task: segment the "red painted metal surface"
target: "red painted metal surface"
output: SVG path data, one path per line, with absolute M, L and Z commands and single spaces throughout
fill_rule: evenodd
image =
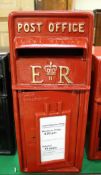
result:
M 9 31 L 11 59 L 12 89 L 13 95 L 16 131 L 18 150 L 21 171 L 28 172 L 77 172 L 81 170 L 83 156 L 86 125 L 89 93 L 90 87 L 91 65 L 91 54 L 93 30 L 93 17 L 91 13 L 87 12 L 68 12 L 64 11 L 58 12 L 51 11 L 41 12 L 43 11 L 38 12 L 15 12 L 10 14 L 9 19 Z M 55 129 L 57 125 L 59 129 Z
M 101 160 L 101 47 L 96 46 L 96 47 L 93 48 L 93 63 L 92 80 L 92 96 L 90 101 L 91 109 L 90 113 L 91 117 L 90 130 L 90 140 L 89 149 L 89 153 L 88 155 L 89 159 L 96 160 Z

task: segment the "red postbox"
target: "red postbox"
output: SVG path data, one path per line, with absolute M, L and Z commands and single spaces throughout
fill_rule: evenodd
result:
M 90 86 L 91 62 L 91 54 L 93 30 L 93 17 L 91 13 L 87 12 L 68 12 L 64 11 L 58 12 L 51 11 L 41 12 L 43 11 L 38 12 L 15 12 L 10 14 L 9 19 L 9 28 L 11 61 L 12 86 L 14 105 L 15 121 L 18 149 L 21 171 L 30 172 L 76 172 L 80 171 L 82 163 L 84 147 L 85 133 L 87 117 L 88 102 Z
M 88 158 L 94 160 L 92 159 L 98 160 L 96 159 L 101 159 L 101 73 L 101 47 L 99 46 L 97 46 L 93 48 L 93 61 L 92 78 L 91 96 L 90 101 L 90 121 L 91 119 L 90 126 L 90 138 L 89 151 Z

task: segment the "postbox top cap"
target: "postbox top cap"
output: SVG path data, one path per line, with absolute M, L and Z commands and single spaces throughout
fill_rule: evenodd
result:
M 94 16 L 92 11 L 88 11 L 78 10 L 73 11 L 71 10 L 72 11 L 68 10 L 70 11 L 64 10 L 49 10 L 41 11 L 43 10 L 39 10 L 35 11 L 13 11 L 8 15 L 11 16 L 15 17 L 20 16 L 24 16 L 22 17 L 26 16 L 24 17 L 28 16 L 26 17 L 30 16 L 28 17 L 35 16 L 47 16 L 45 15 L 50 16 L 56 16 L 54 15 L 58 16 L 56 15 L 61 16 L 63 15 L 64 16 L 70 15 L 71 16 L 75 16 L 73 17 L 78 16 L 87 16 L 85 17 L 89 16 L 88 17 L 92 16 L 90 17 Z

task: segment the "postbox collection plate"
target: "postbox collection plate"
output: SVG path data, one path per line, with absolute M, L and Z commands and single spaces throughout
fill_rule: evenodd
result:
M 12 92 L 13 90 L 14 109 L 18 151 L 21 171 L 30 172 L 76 172 L 80 171 L 82 163 L 84 147 L 85 130 L 86 130 L 87 113 L 90 83 L 91 59 L 92 33 L 94 32 L 88 28 L 93 29 L 93 17 L 91 13 L 58 11 L 49 11 L 41 12 L 36 12 L 15 12 L 10 14 L 9 19 L 10 48 L 11 56 Z

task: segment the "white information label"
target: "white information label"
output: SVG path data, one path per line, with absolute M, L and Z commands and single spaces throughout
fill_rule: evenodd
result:
M 64 115 L 60 116 L 56 116 L 40 118 L 40 140 L 41 156 L 41 162 L 49 161 L 53 160 L 57 160 L 64 159 L 65 157 L 65 142 L 66 126 L 66 116 Z

